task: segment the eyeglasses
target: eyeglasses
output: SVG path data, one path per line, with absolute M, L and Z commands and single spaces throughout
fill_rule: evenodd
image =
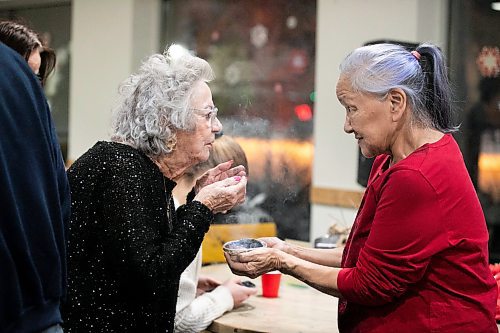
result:
M 199 109 L 191 108 L 193 109 L 191 110 L 198 111 L 198 114 L 202 115 L 210 124 L 211 126 L 214 122 L 215 118 L 217 118 L 218 112 L 218 108 L 216 107 L 214 107 L 210 109 Z

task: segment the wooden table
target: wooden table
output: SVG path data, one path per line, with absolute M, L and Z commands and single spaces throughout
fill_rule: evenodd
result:
M 338 332 L 337 323 L 337 309 L 338 299 L 320 292 L 298 280 L 290 276 L 282 275 L 280 289 L 278 298 L 262 298 L 261 278 L 251 280 L 255 284 L 259 292 L 245 301 L 243 305 L 225 314 L 216 320 L 207 328 L 207 332 L 232 333 L 271 332 L 284 332 L 291 333 L 306 332 L 311 333 Z M 202 273 L 223 281 L 233 276 L 227 264 L 216 264 L 202 267 Z M 250 280 L 243 276 L 241 280 Z

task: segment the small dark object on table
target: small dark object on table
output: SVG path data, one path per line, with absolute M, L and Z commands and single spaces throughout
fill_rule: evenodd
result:
M 240 284 L 246 287 L 251 288 L 255 288 L 256 286 L 253 282 L 249 281 L 242 281 Z

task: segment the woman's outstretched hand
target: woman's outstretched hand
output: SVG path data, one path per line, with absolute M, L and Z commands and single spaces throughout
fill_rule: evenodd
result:
M 286 252 L 289 247 L 289 246 L 286 242 L 282 240 L 277 237 L 263 237 L 258 239 L 264 242 L 265 242 L 268 248 L 272 248 L 280 250 Z
M 276 270 L 280 270 L 283 265 L 282 257 L 287 254 L 279 250 L 272 248 L 259 248 L 250 251 L 233 255 L 229 255 L 228 253 L 224 253 L 227 262 L 229 266 L 234 274 L 246 276 L 251 278 L 255 278 L 270 271 Z
M 245 167 L 241 165 L 231 168 L 233 161 L 232 160 L 222 163 L 211 169 L 210 169 L 197 179 L 195 186 L 195 193 L 198 193 L 203 187 L 228 178 L 237 176 L 242 177 L 246 176 L 246 172 Z
M 233 307 L 235 308 L 239 306 L 247 299 L 251 296 L 257 294 L 257 288 L 252 288 L 246 287 L 241 284 L 241 278 L 232 278 L 223 283 L 223 287 L 224 286 L 228 288 L 233 298 Z

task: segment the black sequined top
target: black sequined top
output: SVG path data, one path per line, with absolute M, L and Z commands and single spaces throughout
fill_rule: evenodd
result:
M 211 211 L 200 202 L 192 201 L 175 211 L 171 192 L 175 183 L 162 175 L 159 169 L 146 155 L 127 145 L 110 142 L 99 142 L 77 160 L 68 171 L 72 200 L 72 213 L 69 228 L 68 257 L 68 298 L 63 307 L 64 332 L 172 332 L 180 275 L 194 258 L 213 219 Z

